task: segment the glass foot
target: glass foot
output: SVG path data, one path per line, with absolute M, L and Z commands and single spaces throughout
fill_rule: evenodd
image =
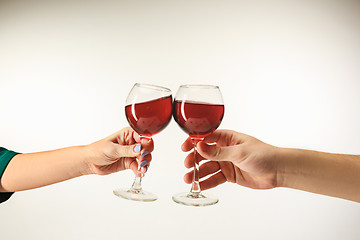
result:
M 125 199 L 137 201 L 147 202 L 151 202 L 156 200 L 158 199 L 157 195 L 153 194 L 153 193 L 141 190 L 127 189 L 117 189 L 112 192 L 117 196 Z
M 215 204 L 219 201 L 219 199 L 213 196 L 206 194 L 201 193 L 197 194 L 187 193 L 181 193 L 177 194 L 172 197 L 173 201 L 179 204 L 187 205 L 188 206 L 207 206 Z

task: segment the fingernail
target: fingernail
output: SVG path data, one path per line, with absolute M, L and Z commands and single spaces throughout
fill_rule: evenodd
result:
M 149 152 L 146 150 L 141 154 L 142 157 L 146 156 Z
M 134 147 L 134 152 L 139 153 L 141 150 L 141 145 L 139 144 Z
M 146 165 L 145 167 L 145 171 L 146 173 L 148 169 L 148 165 Z
M 140 168 L 145 166 L 147 163 L 147 161 L 145 160 L 140 163 Z

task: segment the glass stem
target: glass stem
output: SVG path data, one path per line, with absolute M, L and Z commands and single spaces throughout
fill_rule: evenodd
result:
M 142 177 L 135 176 L 135 178 L 131 187 L 131 190 L 137 191 L 141 191 L 142 189 L 141 183 L 142 179 Z
M 142 187 L 141 185 L 142 179 L 144 176 L 144 174 L 140 172 L 140 165 L 138 168 L 138 174 L 141 176 L 135 175 L 135 178 L 131 187 L 131 190 L 134 191 L 138 191 L 138 192 L 142 191 Z M 148 141 L 152 140 L 151 139 L 150 137 L 140 136 L 141 141 L 143 140 L 141 139 L 146 139 Z
M 142 179 L 144 175 L 143 173 L 140 173 L 140 167 L 139 165 L 138 172 L 135 176 L 135 178 L 131 187 L 132 192 L 133 191 L 137 191 L 138 192 L 142 191 L 142 187 L 141 185 Z
M 199 141 L 200 140 L 194 139 L 192 139 L 192 141 L 194 145 L 194 172 L 193 176 L 192 187 L 190 191 L 190 195 L 194 196 L 198 196 L 202 193 L 201 192 L 199 181 L 199 163 L 197 150 L 197 146 L 196 146 Z

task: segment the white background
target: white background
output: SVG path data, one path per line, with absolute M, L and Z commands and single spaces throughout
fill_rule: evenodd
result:
M 303 148 L 339 153 L 360 154 L 360 2 L 355 0 L 329 1 L 280 1 L 241 0 L 233 1 L 120 1 L 74 1 L 0 0 L 0 146 L 21 152 L 33 152 L 89 143 L 103 138 L 127 125 L 123 109 L 126 95 L 136 81 L 167 86 L 175 92 L 180 83 L 219 84 L 225 100 L 225 116 L 221 127 L 247 133 L 276 146 Z M 360 205 L 353 202 L 290 189 L 254 190 L 227 183 L 208 191 L 220 198 L 220 202 L 212 207 L 196 208 L 177 205 L 171 201 L 172 194 L 190 189 L 182 180 L 186 170 L 182 163 L 185 155 L 179 148 L 186 136 L 173 121 L 162 133 L 154 137 L 156 146 L 151 167 L 143 182 L 145 188 L 159 194 L 159 200 L 152 203 L 139 203 L 116 198 L 112 193 L 113 188 L 131 185 L 132 172 L 127 171 L 105 176 L 86 176 L 43 188 L 16 193 L 10 200 L 0 205 L 0 238 L 5 240 L 20 239 L 109 239 L 342 239 L 360 239 Z

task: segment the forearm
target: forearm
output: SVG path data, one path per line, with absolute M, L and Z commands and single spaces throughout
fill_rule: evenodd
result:
M 1 178 L 0 191 L 5 191 L 12 192 L 36 188 L 67 180 L 76 177 L 90 173 L 89 172 L 87 161 L 86 147 L 82 146 L 77 147 L 72 147 L 49 151 L 36 153 L 20 154 L 16 155 L 10 162 Z
M 354 201 L 360 202 L 360 156 L 354 155 L 335 154 L 297 149 L 280 149 L 278 156 L 279 163 L 278 182 L 279 186 L 297 189 L 322 194 L 342 198 Z

